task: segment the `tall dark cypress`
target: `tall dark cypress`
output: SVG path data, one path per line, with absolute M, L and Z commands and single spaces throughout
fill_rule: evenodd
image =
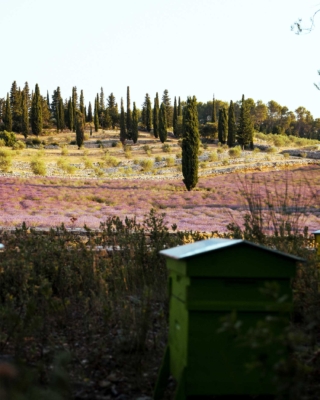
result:
M 80 112 L 84 118 L 85 115 L 84 104 L 84 97 L 83 90 L 81 90 L 80 95 Z
M 132 139 L 134 143 L 137 143 L 138 137 L 138 115 L 136 107 L 136 103 L 134 101 L 133 103 L 132 121 Z
M 72 88 L 72 99 L 73 117 L 73 131 L 75 131 L 76 127 L 76 114 L 78 107 L 78 101 L 77 88 L 76 86 Z
M 95 98 L 94 116 L 94 122 L 95 132 L 98 132 L 99 126 L 99 107 L 98 100 L 99 99 Z
M 10 102 L 9 95 L 7 92 L 7 96 L 5 105 L 4 120 L 4 126 L 6 131 L 11 132 L 12 130 L 12 116 Z
M 132 115 L 130 101 L 130 89 L 128 85 L 127 88 L 127 110 L 126 119 L 127 135 L 128 139 L 133 139 L 132 136 Z
M 174 99 L 173 119 L 173 132 L 176 137 L 176 127 L 178 116 L 177 104 L 176 97 Z
M 198 123 L 197 101 L 195 96 L 192 97 L 194 98 L 188 97 L 183 113 L 183 129 L 182 152 L 182 172 L 184 177 L 183 181 L 188 191 L 192 190 L 197 184 L 198 180 L 198 157 L 200 141 Z
M 21 131 L 26 140 L 27 137 L 29 132 L 29 121 L 28 117 L 27 98 L 26 94 L 23 90 L 22 92 L 22 102 L 21 106 L 22 110 L 21 125 Z
M 159 137 L 161 142 L 164 143 L 167 139 L 167 122 L 166 107 L 164 103 L 162 102 L 160 107 L 159 116 Z
M 76 116 L 76 124 L 75 122 L 76 128 L 76 140 L 79 150 L 82 146 L 84 141 L 84 125 L 83 116 L 77 109 Z
M 42 104 L 40 92 L 38 84 L 36 84 L 35 88 L 35 92 L 32 99 L 30 118 L 32 133 L 36 135 L 37 137 L 42 131 Z
M 217 122 L 216 113 L 216 103 L 214 95 L 213 98 L 212 113 L 212 118 L 211 118 L 213 123 Z
M 145 99 L 145 104 L 144 102 L 145 108 L 145 116 L 146 122 L 145 120 L 146 129 L 149 133 L 151 131 L 152 125 L 152 109 L 150 97 L 148 93 L 147 92 Z
M 47 105 L 49 109 L 51 108 L 50 105 L 49 93 L 47 89 Z
M 87 122 L 91 123 L 93 119 L 91 118 L 93 118 L 92 115 L 92 106 L 90 101 L 88 107 Z
M 153 117 L 153 129 L 154 137 L 157 138 L 158 138 L 159 134 L 159 102 L 158 91 L 154 100 Z
M 253 149 L 253 124 L 251 118 L 249 105 L 246 102 L 243 94 L 241 104 L 239 121 L 237 133 L 237 139 L 238 143 L 242 146 L 242 148 L 249 146 Z
M 178 116 L 182 116 L 182 107 L 180 97 L 179 95 L 178 102 L 178 112 L 177 110 Z
M 64 116 L 65 114 L 64 110 L 64 106 L 62 98 L 60 97 L 58 106 L 59 112 L 60 123 L 60 127 L 59 127 L 61 131 L 65 129 L 65 120 Z
M 125 121 L 125 114 L 124 109 L 123 100 L 121 97 L 121 107 L 120 124 L 120 140 L 123 145 L 124 145 L 127 137 Z
M 232 100 L 231 99 L 230 104 L 228 110 L 228 136 L 227 143 L 229 147 L 230 147 L 234 146 L 235 142 L 236 134 L 236 123 L 235 118 L 234 105 Z
M 162 97 L 162 101 L 165 105 L 166 109 L 167 127 L 168 128 L 169 128 L 171 123 L 172 123 L 172 118 L 173 112 L 171 104 L 171 100 L 167 89 L 165 89 Z
M 228 134 L 228 125 L 226 109 L 224 107 L 219 109 L 218 128 L 218 138 L 220 143 L 226 143 Z
M 69 130 L 72 131 L 74 126 L 74 122 L 73 118 L 74 114 L 73 109 L 73 103 L 71 98 L 69 98 L 68 105 L 68 118 L 67 125 Z

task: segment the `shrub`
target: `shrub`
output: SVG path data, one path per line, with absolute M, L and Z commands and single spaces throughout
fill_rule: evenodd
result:
M 5 172 L 7 172 L 10 168 L 12 164 L 12 156 L 11 151 L 5 148 L 0 148 L 0 169 Z
M 307 153 L 306 152 L 302 152 L 298 155 L 300 155 L 300 157 L 305 158 L 307 157 Z
M 117 142 L 112 142 L 111 146 L 113 147 L 117 147 Z
M 256 147 L 253 149 L 253 153 L 254 153 L 257 154 L 255 153 L 260 153 L 261 149 L 260 151 L 260 148 Z
M 91 160 L 85 157 L 83 159 L 84 165 L 86 169 L 91 169 L 93 168 L 93 164 Z
M 65 156 L 68 155 L 69 152 L 67 147 L 65 146 L 63 146 L 61 151 L 61 155 Z
M 5 143 L 6 146 L 11 147 L 13 146 L 17 139 L 16 138 L 15 134 L 12 132 L 2 131 L 4 132 L 0 132 L 0 139 L 3 139 Z
M 241 148 L 240 146 L 235 146 L 237 147 L 231 148 L 229 149 L 228 153 L 231 158 L 238 158 L 240 157 L 242 153 Z
M 200 167 L 202 169 L 206 168 L 207 164 L 207 162 L 206 161 L 202 161 L 202 163 L 201 161 L 199 165 Z
M 67 160 L 61 157 L 61 158 L 58 159 L 57 164 L 58 167 L 63 170 L 69 174 L 73 174 L 75 172 L 76 168 L 68 163 Z
M 39 158 L 40 157 L 36 157 L 30 162 L 30 166 L 32 171 L 35 175 L 38 175 L 45 176 L 47 171 L 46 172 L 46 167 L 44 161 Z
M 277 148 L 272 146 L 268 147 L 266 151 L 268 152 L 266 153 L 277 153 Z
M 163 144 L 162 148 L 163 152 L 167 152 L 169 153 L 171 152 L 171 148 L 169 144 Z
M 175 159 L 172 157 L 167 157 L 166 160 L 166 165 L 167 167 L 171 167 L 175 165 Z
M 160 156 L 156 156 L 155 158 L 155 162 L 161 162 L 162 161 L 162 157 Z
M 217 149 L 217 153 L 221 153 L 220 154 L 224 152 L 225 150 L 221 147 L 219 146 Z
M 182 158 L 182 154 L 183 153 L 180 152 L 176 153 L 176 157 L 177 159 L 181 159 Z
M 218 155 L 216 151 L 211 151 L 213 152 L 210 152 L 208 157 L 208 161 L 213 162 L 217 162 L 219 158 L 218 159 Z
M 109 166 L 116 167 L 119 165 L 120 161 L 115 157 L 111 156 L 107 154 L 106 154 L 103 160 L 104 160 L 105 164 L 105 165 Z
M 6 145 L 6 144 L 4 139 L 0 139 L 0 147 L 5 147 Z
M 12 147 L 13 150 L 18 150 L 25 149 L 26 147 L 25 143 L 22 141 L 19 140 L 15 142 Z
M 153 165 L 154 165 L 152 160 L 148 159 L 143 159 L 141 160 L 140 161 L 140 166 L 141 166 L 143 171 L 146 172 L 148 172 L 152 170 L 153 169 Z
M 287 153 L 283 153 L 283 157 L 287 159 L 290 157 L 290 154 L 286 152 Z
M 148 155 L 148 153 L 151 149 L 149 145 L 145 144 L 143 147 L 143 149 Z

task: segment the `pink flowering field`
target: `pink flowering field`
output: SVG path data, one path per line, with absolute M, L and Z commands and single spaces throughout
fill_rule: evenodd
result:
M 199 179 L 198 187 L 192 192 L 186 191 L 182 181 L 174 180 L 135 180 L 125 179 L 82 180 L 41 177 L 24 179 L 20 178 L 0 178 L 0 226 L 7 227 L 19 226 L 24 221 L 30 227 L 54 227 L 63 223 L 68 227 L 82 227 L 86 224 L 89 228 L 96 228 L 110 216 L 118 216 L 123 219 L 127 216 L 131 217 L 136 216 L 139 222 L 153 208 L 166 214 L 165 219 L 169 226 L 176 224 L 179 230 L 216 231 L 222 232 L 227 230 L 226 225 L 231 222 L 242 224 L 244 216 L 248 210 L 248 202 L 245 198 L 259 202 L 264 212 L 273 207 L 277 207 L 287 199 L 287 212 L 293 215 L 299 214 L 301 224 L 309 226 L 309 230 L 320 229 L 320 202 L 316 200 L 320 197 L 320 165 L 313 165 L 289 170 L 232 174 Z

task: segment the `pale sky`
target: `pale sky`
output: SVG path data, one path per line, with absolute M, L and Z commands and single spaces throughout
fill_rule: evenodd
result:
M 173 101 L 174 96 L 181 96 L 182 101 L 192 94 L 204 102 L 211 100 L 214 92 L 216 99 L 239 101 L 242 95 L 266 102 L 274 100 L 293 111 L 299 106 L 305 106 L 315 117 L 320 117 L 320 93 L 312 83 L 320 81 L 317 71 L 320 67 L 320 14 L 316 20 L 316 28 L 311 34 L 298 36 L 290 30 L 291 25 L 301 16 L 307 24 L 309 18 L 320 6 L 319 0 L 74 0 L 0 0 L 1 53 L 0 84 L 0 97 L 5 97 L 15 79 L 22 88 L 26 80 L 32 90 L 37 82 L 44 96 L 49 89 L 50 97 L 56 87 L 60 86 L 63 98 L 70 97 L 72 85 L 84 90 L 85 103 L 92 101 L 102 85 L 107 96 L 112 91 L 120 104 L 120 97 L 126 97 L 126 87 L 130 86 L 131 98 L 140 108 L 147 92 L 153 100 L 157 91 L 161 95 L 166 88 Z

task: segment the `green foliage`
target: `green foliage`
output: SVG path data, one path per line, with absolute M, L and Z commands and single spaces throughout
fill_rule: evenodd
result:
M 149 133 L 151 131 L 152 125 L 152 109 L 150 97 L 148 93 L 147 93 L 145 97 L 144 107 L 145 109 L 145 123 L 146 129 Z
M 245 100 L 243 94 L 240 112 L 239 122 L 237 134 L 237 140 L 239 144 L 240 144 L 242 148 L 250 146 L 252 149 L 253 147 L 253 124 L 251 118 L 249 105 Z
M 123 99 L 121 97 L 121 107 L 120 124 L 120 140 L 123 145 L 124 145 L 125 142 L 127 137 L 127 134 L 125 120 L 125 116 L 123 103 Z
M 9 96 L 8 92 L 5 104 L 3 119 L 5 130 L 9 131 L 10 133 L 12 130 L 12 115 L 10 103 Z
M 212 123 L 207 122 L 207 123 L 201 126 L 201 136 L 205 138 L 209 138 L 214 139 L 217 137 L 218 129 L 218 122 Z
M 231 159 L 232 158 L 237 158 L 241 157 L 242 151 L 240 146 L 236 146 L 236 147 L 229 149 L 228 153 Z
M 184 129 L 182 145 L 182 163 L 183 181 L 188 191 L 192 190 L 196 185 L 198 181 L 198 155 L 200 142 L 198 126 L 197 101 L 194 95 L 193 98 L 189 97 L 186 104 L 183 114 L 183 125 Z
M 76 115 L 76 142 L 79 150 L 82 146 L 84 141 L 84 122 L 83 115 L 79 112 L 77 112 Z
M 159 114 L 159 137 L 161 142 L 164 143 L 167 139 L 167 120 L 166 107 L 164 103 L 161 103 Z
M 23 141 L 19 140 L 15 142 L 12 147 L 13 150 L 21 150 L 26 148 L 26 144 Z
M 222 144 L 226 143 L 228 135 L 228 122 L 227 118 L 226 109 L 224 108 L 220 108 L 219 112 L 218 127 L 218 136 L 219 142 L 224 143 Z
M 16 136 L 13 132 L 9 132 L 5 130 L 6 131 L 0 132 L 0 139 L 1 139 L 5 142 L 5 146 L 12 147 L 15 143 L 17 141 Z
M 228 130 L 227 143 L 229 147 L 230 147 L 234 146 L 236 137 L 236 128 L 237 130 L 235 117 L 234 106 L 233 102 L 231 99 L 230 104 L 228 110 Z
M 171 104 L 171 100 L 167 89 L 165 89 L 162 98 L 162 102 L 164 105 L 165 106 L 166 124 L 165 128 L 169 128 L 170 127 L 173 120 L 173 110 Z
M 41 134 L 42 132 L 43 125 L 42 118 L 42 108 L 41 97 L 39 87 L 37 83 L 35 87 L 35 92 L 32 99 L 32 103 L 31 107 L 30 118 L 32 133 L 36 135 L 37 136 Z
M 36 157 L 30 162 L 30 166 L 32 171 L 35 175 L 38 175 L 45 176 L 47 171 L 46 172 L 46 167 L 44 161 L 39 158 L 40 157 Z
M 0 169 L 5 172 L 7 172 L 10 168 L 12 164 L 12 154 L 10 150 L 5 148 L 0 148 Z
M 132 128 L 131 137 L 134 143 L 137 143 L 138 139 L 138 113 L 136 108 L 136 104 L 134 101 L 133 105 L 132 120 Z
M 178 118 L 178 113 L 176 97 L 174 99 L 173 119 L 173 132 L 176 137 L 177 135 L 176 128 L 177 128 L 176 126 Z
M 155 138 L 158 138 L 159 136 L 159 100 L 158 93 L 157 91 L 156 96 L 154 101 L 153 116 L 153 133 Z
M 64 171 L 69 174 L 74 174 L 76 170 L 76 168 L 69 163 L 65 158 L 61 157 L 60 157 L 57 162 L 57 166 Z
M 153 168 L 154 164 L 153 160 L 149 159 L 141 159 L 139 163 L 142 168 L 143 171 L 146 172 L 150 172 Z

